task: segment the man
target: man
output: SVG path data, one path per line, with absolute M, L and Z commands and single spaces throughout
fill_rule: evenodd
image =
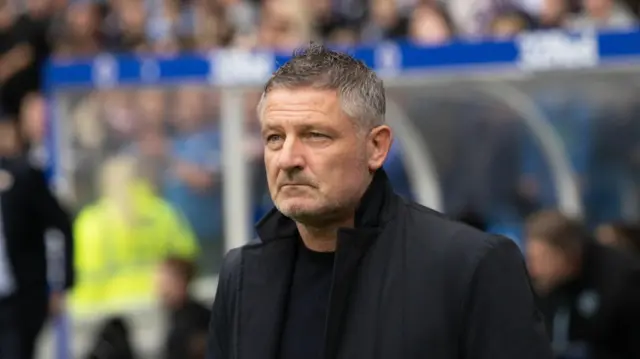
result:
M 525 226 L 526 246 L 529 268 L 536 289 L 541 297 L 541 307 L 546 317 L 554 348 L 559 355 L 566 358 L 585 357 L 596 359 L 623 359 L 640 358 L 640 305 L 640 264 L 632 254 L 605 247 L 588 238 L 583 226 L 554 211 L 542 211 L 529 218 Z
M 66 290 L 73 284 L 71 227 L 69 219 L 49 190 L 43 173 L 35 168 L 23 157 L 18 155 L 18 132 L 16 124 L 7 120 L 0 122 L 0 334 L 0 359 L 33 359 L 36 339 L 46 320 L 49 310 L 60 311 L 62 293 L 49 293 L 48 284 L 48 274 L 60 273 L 54 279 L 58 290 Z M 61 235 L 49 237 L 57 237 L 58 243 L 49 242 L 51 248 L 57 248 L 58 256 L 49 268 L 56 269 L 48 273 L 45 233 L 54 229 Z
M 258 109 L 265 146 L 265 161 L 270 192 L 276 207 L 257 226 L 260 241 L 231 251 L 223 262 L 210 327 L 208 355 L 210 359 L 390 358 L 475 359 L 551 358 L 551 351 L 518 248 L 508 239 L 495 237 L 446 219 L 434 211 L 403 200 L 392 191 L 382 167 L 392 142 L 392 131 L 385 123 L 385 95 L 382 81 L 362 63 L 346 55 L 312 45 L 280 68 L 267 83 Z

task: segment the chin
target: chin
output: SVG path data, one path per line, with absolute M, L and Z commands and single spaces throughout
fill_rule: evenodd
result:
M 275 205 L 281 213 L 290 218 L 294 220 L 305 218 L 312 218 L 318 216 L 322 212 L 319 208 L 308 203 L 303 203 L 306 201 L 294 200 L 285 200 Z

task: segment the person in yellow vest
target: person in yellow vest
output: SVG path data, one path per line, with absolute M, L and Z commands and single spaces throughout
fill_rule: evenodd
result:
M 164 200 L 155 194 L 151 185 L 136 176 L 136 159 L 122 156 L 107 161 L 102 170 L 99 199 L 81 210 L 74 224 L 74 232 L 76 240 L 76 258 L 77 284 L 73 291 L 70 299 L 71 309 L 75 314 L 118 311 L 122 306 L 150 302 L 153 298 L 153 279 L 158 263 L 170 255 L 192 260 L 197 256 L 199 249 L 192 231 L 181 215 Z

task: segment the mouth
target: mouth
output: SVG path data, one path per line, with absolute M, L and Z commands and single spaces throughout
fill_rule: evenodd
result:
M 293 187 L 308 186 L 304 184 L 284 184 L 280 186 L 282 188 L 289 187 Z

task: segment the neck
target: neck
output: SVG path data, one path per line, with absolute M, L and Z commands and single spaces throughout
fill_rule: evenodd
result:
M 327 226 L 319 227 L 310 226 L 299 223 L 296 224 L 300 235 L 303 242 L 308 249 L 318 252 L 335 252 L 337 244 L 337 233 L 339 228 L 352 227 L 354 226 L 353 216 L 347 220 L 337 222 Z

